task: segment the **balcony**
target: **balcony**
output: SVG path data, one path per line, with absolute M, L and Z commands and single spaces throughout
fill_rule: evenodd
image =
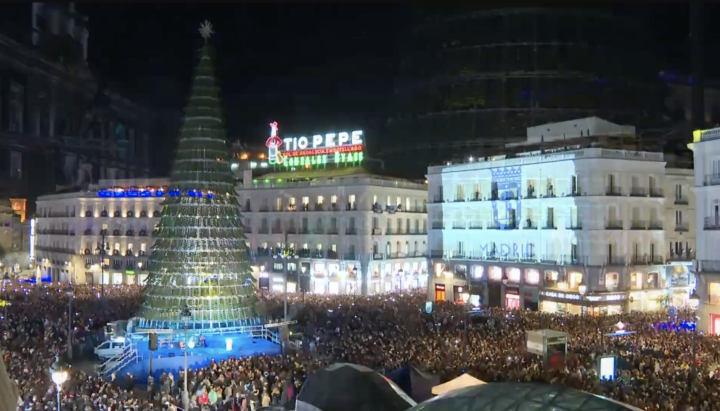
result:
M 272 228 L 272 234 L 281 234 L 283 233 L 282 228 L 283 227 L 277 226 L 273 227 Z
M 627 259 L 623 256 L 607 256 L 606 259 L 606 264 L 612 266 L 624 266 Z
M 622 196 L 622 190 L 620 187 L 614 186 L 609 186 L 607 187 L 606 188 L 606 192 L 605 192 L 607 196 Z
M 664 230 L 662 221 L 656 220 L 651 220 L 648 224 L 648 230 Z
M 68 254 L 75 254 L 75 250 L 71 249 L 63 248 L 59 247 L 43 246 L 39 246 L 39 245 L 34 248 L 38 251 L 51 252 L 63 253 Z
M 258 234 L 269 234 L 269 227 L 260 227 L 258 230 Z
M 387 228 L 386 231 L 386 235 L 400 235 L 405 234 L 405 231 L 401 228 L 394 228 L 396 229 L 391 228 Z
M 444 229 L 444 223 L 442 222 L 433 222 L 431 227 L 433 228 L 431 229 Z
M 605 228 L 608 230 L 623 230 L 623 221 L 621 220 L 610 220 L 605 222 Z
M 414 235 L 425 235 L 427 234 L 427 230 L 425 229 L 412 229 L 407 231 L 407 234 Z
M 347 203 L 346 206 L 346 211 L 357 211 L 357 204 L 355 203 Z
M 497 223 L 493 221 L 494 222 L 489 222 L 487 225 L 487 229 L 490 230 L 498 230 L 500 229 L 500 225 Z
M 314 234 L 324 234 L 325 232 L 324 228 L 320 227 L 316 227 L 313 231 Z
M 537 224 L 536 222 L 531 220 L 532 219 L 526 219 L 525 223 L 524 223 L 522 228 L 525 229 L 537 229 Z
M 713 217 L 705 217 L 704 222 L 704 230 L 720 230 L 720 216 L 717 216 Z
M 465 223 L 463 222 L 453 222 L 452 228 L 456 230 L 464 230 L 466 227 Z
M 525 198 L 527 199 L 531 199 L 536 198 L 535 189 L 532 187 L 527 187 Z
M 38 230 L 38 234 L 47 235 L 74 235 L 74 232 L 71 234 L 69 230 L 48 229 L 44 229 L 42 230 Z
M 711 186 L 720 185 L 720 174 L 708 174 L 704 176 L 704 186 Z
M 636 265 L 663 265 L 664 261 L 663 257 L 658 255 L 645 255 L 641 256 L 637 255 L 633 255 L 631 258 L 631 264 Z
M 581 188 L 580 187 L 576 187 L 566 196 L 571 197 L 575 197 L 582 196 Z
M 547 221 L 543 227 L 543 229 L 557 229 L 556 225 L 555 225 L 554 221 Z
M 408 255 L 404 252 L 390 252 L 392 253 L 387 253 L 386 256 L 387 259 L 391 259 L 406 258 L 407 256 Z
M 675 205 L 688 205 L 689 203 L 689 199 L 686 197 L 675 197 L 674 202 Z
M 353 228 L 347 228 L 345 232 L 346 235 L 356 235 L 358 234 L 357 229 Z
M 339 229 L 337 228 L 330 228 L 327 230 L 327 234 L 330 235 L 338 235 L 339 233 Z
M 296 227 L 292 226 L 289 226 L 287 230 L 287 234 L 297 234 L 298 229 Z
M 472 222 L 468 225 L 468 229 L 483 229 L 483 224 L 480 222 Z
M 631 220 L 631 225 L 630 229 L 633 230 L 645 230 L 647 227 L 647 222 L 643 220 L 633 220 L 632 222 Z
M 482 201 L 481 193 L 480 192 L 476 192 L 467 200 L 470 201 Z
M 346 253 L 342 253 L 342 259 L 344 260 L 348 260 L 352 261 L 357 260 L 357 254 L 353 252 L 348 252 Z
M 443 203 L 443 201 L 442 196 L 438 195 L 437 195 L 433 197 L 433 199 L 432 203 L 436 204 L 439 203 Z
M 374 252 L 372 255 L 372 259 L 375 260 L 384 260 L 385 258 L 385 257 L 384 253 L 382 253 Z
M 324 205 L 321 203 L 316 203 L 315 205 L 314 203 L 313 211 L 324 211 Z
M 435 250 L 431 250 L 430 253 L 430 257 L 433 258 L 443 258 L 444 254 L 443 250 L 441 249 L 437 249 Z
M 269 206 L 265 205 L 264 206 L 260 206 L 258 210 L 260 212 L 269 212 L 270 210 Z
M 340 209 L 340 208 L 337 203 L 331 203 L 330 208 L 331 211 L 339 211 Z
M 465 202 L 465 197 L 462 195 L 456 195 L 453 201 L 454 202 Z
M 645 197 L 647 196 L 647 192 L 644 188 L 638 187 L 631 187 L 630 191 L 629 196 L 634 197 Z
M 688 251 L 678 253 L 672 252 L 670 254 L 667 258 L 668 262 L 675 261 L 691 261 L 695 259 L 695 252 L 693 251 L 688 250 Z
M 310 234 L 310 231 L 308 227 L 303 227 L 299 229 L 299 234 Z
M 253 254 L 256 256 L 265 257 L 269 257 L 271 253 L 271 249 L 269 248 L 257 248 L 256 252 Z
M 582 230 L 582 224 L 579 222 L 572 222 L 567 224 L 566 225 L 566 229 L 571 230 Z
M 676 222 L 675 227 L 675 231 L 678 232 L 688 232 L 689 230 L 689 223 L 685 222 Z
M 310 207 L 308 203 L 303 203 L 301 207 L 301 211 L 309 211 Z
M 390 214 L 394 214 L 398 211 L 400 211 L 397 209 L 399 208 L 394 205 L 386 205 L 386 206 L 385 210 Z
M 654 187 L 650 187 L 649 192 L 649 196 L 653 198 L 664 198 L 664 192 L 662 188 Z

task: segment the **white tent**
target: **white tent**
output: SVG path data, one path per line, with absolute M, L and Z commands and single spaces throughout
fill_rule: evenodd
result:
M 441 395 L 447 392 L 462 388 L 479 385 L 486 384 L 485 382 L 475 378 L 468 374 L 462 374 L 462 375 L 448 382 L 439 385 L 432 388 L 432 395 Z

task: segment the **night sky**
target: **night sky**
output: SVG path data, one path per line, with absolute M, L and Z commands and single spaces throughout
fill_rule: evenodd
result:
M 112 88 L 131 98 L 153 106 L 179 110 L 184 105 L 188 90 L 187 86 L 196 62 L 194 55 L 201 42 L 197 29 L 201 20 L 210 19 L 217 34 L 211 40 L 217 51 L 218 76 L 223 93 L 230 139 L 255 144 L 265 142 L 269 129 L 266 125 L 272 120 L 279 121 L 281 134 L 303 134 L 360 128 L 366 130 L 368 144 L 372 144 L 372 136 L 368 131 L 381 129 L 390 112 L 393 80 L 402 50 L 410 47 L 411 5 L 375 4 L 154 4 L 79 4 L 78 8 L 89 17 L 90 40 L 89 65 L 99 77 L 112 80 Z M 667 49 L 663 64 L 668 68 L 686 72 L 689 68 L 689 6 L 685 4 L 637 4 L 610 6 L 613 11 L 647 21 L 659 44 Z M 716 31 L 708 20 L 706 41 L 711 48 L 718 41 Z M 171 148 L 177 132 L 158 138 L 156 146 Z M 713 16 L 717 5 L 706 5 L 706 15 Z M 707 63 L 714 64 L 709 54 Z

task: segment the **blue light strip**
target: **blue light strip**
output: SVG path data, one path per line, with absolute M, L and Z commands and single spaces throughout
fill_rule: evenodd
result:
M 139 198 L 163 197 L 165 194 L 164 190 L 155 190 L 154 193 L 150 190 L 121 190 L 103 189 L 97 191 L 98 197 L 105 198 Z M 184 194 L 190 197 L 197 197 L 201 198 L 205 196 L 210 199 L 214 198 L 214 193 L 205 193 L 199 190 L 189 190 Z M 174 189 L 167 192 L 170 197 L 179 197 L 183 193 L 178 189 Z

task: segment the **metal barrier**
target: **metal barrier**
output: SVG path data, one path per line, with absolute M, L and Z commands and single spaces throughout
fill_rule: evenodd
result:
M 139 358 L 137 348 L 133 342 L 124 347 L 123 352 L 110 358 L 100 365 L 98 367 L 98 372 L 105 377 L 110 376 L 113 372 L 118 371 L 132 362 L 137 362 Z

